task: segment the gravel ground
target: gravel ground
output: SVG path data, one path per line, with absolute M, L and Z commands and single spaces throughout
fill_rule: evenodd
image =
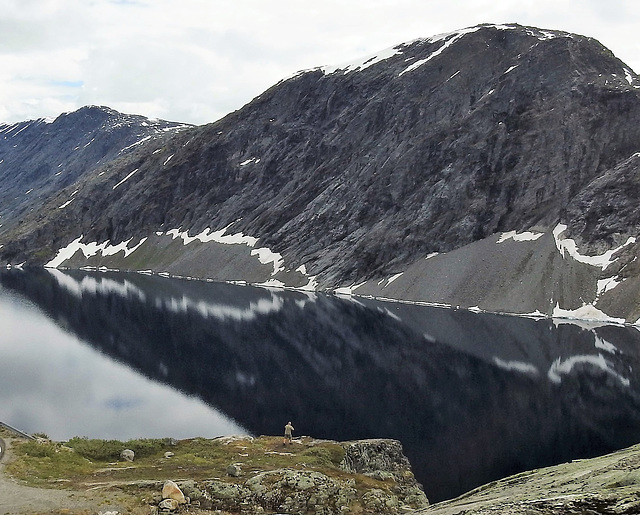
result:
M 81 492 L 76 492 L 28 487 L 15 482 L 5 475 L 5 465 L 12 460 L 11 447 L 11 439 L 0 440 L 0 513 L 7 515 L 47 514 L 60 510 L 77 510 L 81 512 L 85 510 L 89 513 L 97 513 L 108 510 L 103 506 L 99 507 L 100 499 L 94 499 Z

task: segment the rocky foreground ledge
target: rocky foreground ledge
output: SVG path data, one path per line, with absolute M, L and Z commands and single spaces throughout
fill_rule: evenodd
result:
M 560 515 L 587 514 L 628 515 L 640 513 L 640 444 L 599 458 L 580 460 L 522 473 L 480 487 L 455 499 L 430 506 L 422 489 L 415 479 L 399 442 L 394 440 L 369 440 L 338 442 L 303 437 L 284 447 L 281 437 L 232 436 L 213 439 L 108 441 L 77 438 L 61 444 L 42 439 L 36 442 L 11 437 L 0 431 L 7 444 L 7 454 L 0 469 L 0 511 L 13 514 L 121 515 L 204 514 L 232 515 L 247 514 L 331 515 L 335 514 L 380 515 Z M 15 495 L 25 497 L 16 503 Z
M 190 513 L 247 514 L 398 514 L 412 512 L 429 504 L 421 486 L 415 479 L 399 441 L 383 439 L 338 442 L 302 437 L 285 446 L 281 437 L 230 436 L 213 439 L 109 441 L 76 438 L 64 443 L 41 439 L 36 442 L 13 439 L 10 445 L 13 456 L 4 473 L 32 486 L 70 490 L 87 500 L 79 511 L 77 504 L 59 506 L 65 513 L 111 515 L 133 514 L 137 515 Z M 19 513 L 37 513 L 27 510 Z

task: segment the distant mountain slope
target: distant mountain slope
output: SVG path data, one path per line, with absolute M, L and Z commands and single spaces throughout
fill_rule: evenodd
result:
M 640 304 L 610 300 L 612 283 L 636 275 L 632 264 L 639 221 L 634 206 L 640 145 L 640 78 L 597 41 L 583 36 L 516 25 L 485 25 L 406 43 L 353 64 L 304 71 L 270 88 L 242 109 L 213 124 L 186 130 L 163 142 L 142 141 L 134 155 L 106 162 L 23 217 L 20 228 L 0 234 L 2 261 L 78 266 L 84 263 L 255 282 L 278 281 L 292 285 L 312 287 L 352 286 L 370 280 L 361 292 L 499 310 L 520 310 L 559 314 L 601 301 L 610 315 L 628 319 L 640 317 Z M 444 267 L 450 267 L 459 288 L 420 288 L 394 280 L 395 291 L 384 290 L 380 281 L 412 268 L 422 284 L 437 282 L 419 264 L 436 251 Z M 525 257 L 514 263 L 507 257 L 524 249 L 513 239 L 494 246 L 501 233 L 543 232 L 548 238 L 529 241 Z M 600 254 L 619 246 L 625 257 L 605 270 L 579 260 L 576 256 Z M 476 250 L 452 254 L 454 262 L 441 255 L 485 241 L 481 255 L 490 266 L 477 268 Z M 581 249 L 571 254 L 558 245 L 561 238 Z M 610 279 L 608 290 L 600 291 L 598 281 Z M 567 228 L 554 237 L 560 222 Z M 51 263 L 58 250 L 72 244 Z
M 149 119 L 141 116 L 124 115 L 106 107 L 89 106 L 72 113 L 66 113 L 53 120 L 39 120 L 10 124 L 0 124 L 0 221 L 5 229 L 24 217 L 25 212 L 37 209 L 41 203 L 65 188 L 73 188 L 82 177 L 125 154 L 132 152 L 141 141 L 165 139 L 188 125 Z

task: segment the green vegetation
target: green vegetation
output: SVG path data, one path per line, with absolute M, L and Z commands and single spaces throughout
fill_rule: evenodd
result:
M 20 458 L 10 463 L 7 469 L 11 475 L 22 479 L 33 485 L 42 486 L 42 484 L 51 481 L 90 473 L 92 468 L 90 462 L 69 448 L 57 443 L 26 441 L 18 444 L 14 442 L 13 449 Z
M 247 482 L 263 472 L 278 470 L 280 473 L 261 475 L 257 479 L 264 488 L 274 487 L 283 496 L 292 489 L 291 483 L 281 483 L 297 477 L 308 486 L 300 486 L 300 490 L 310 488 L 309 477 L 323 477 L 312 496 L 320 495 L 325 501 L 350 503 L 353 513 L 361 513 L 363 503 L 393 501 L 398 493 L 398 483 L 392 475 L 370 476 L 346 472 L 339 467 L 345 456 L 345 450 L 340 443 L 303 437 L 285 446 L 280 436 L 262 436 L 258 438 L 246 437 L 224 437 L 213 439 L 194 438 L 185 440 L 143 439 L 125 441 L 92 439 L 77 437 L 63 443 L 46 440 L 30 441 L 12 438 L 10 444 L 12 460 L 6 467 L 6 472 L 22 482 L 38 487 L 70 489 L 90 496 L 93 503 L 123 506 L 124 512 L 134 515 L 148 515 L 149 505 L 156 505 L 163 484 L 168 478 L 181 484 L 186 495 L 197 501 L 194 505 L 195 513 L 200 513 L 198 506 L 201 500 L 209 502 L 207 510 L 216 503 L 207 497 L 202 498 L 201 484 L 225 492 L 246 489 Z M 125 448 L 135 451 L 135 459 L 131 462 L 119 457 Z M 230 498 L 224 508 L 236 513 L 236 500 Z M 291 474 L 291 471 L 316 471 L 325 475 Z M 227 502 L 224 493 L 216 502 Z M 347 485 L 344 489 L 330 485 Z M 272 502 L 265 498 L 258 502 Z
M 237 480 L 227 476 L 226 471 L 230 464 L 239 463 L 244 475 L 281 468 L 304 469 L 315 469 L 334 475 L 344 475 L 338 467 L 344 456 L 344 449 L 339 444 L 332 442 L 312 443 L 311 439 L 302 438 L 291 445 L 283 446 L 281 437 L 262 436 L 254 439 L 208 439 L 198 438 L 176 441 L 161 439 L 142 439 L 126 441 L 90 439 L 82 437 L 76 437 L 64 443 L 45 441 L 13 441 L 13 449 L 16 459 L 8 465 L 7 471 L 13 476 L 30 484 L 41 486 L 44 484 L 76 488 L 98 479 L 103 482 L 121 482 L 141 480 L 163 480 L 169 478 L 188 478 L 196 480 L 222 478 L 232 482 Z M 135 460 L 130 462 L 120 459 L 120 452 L 126 448 L 135 452 Z M 167 452 L 173 453 L 170 457 L 164 457 Z
M 310 465 L 325 467 L 337 467 L 344 457 L 345 453 L 344 448 L 337 444 L 327 444 L 320 447 L 312 447 L 303 451 L 302 453 L 302 457 L 311 458 L 306 462 Z
M 166 440 L 154 439 L 145 439 L 131 440 L 124 442 L 113 440 L 103 440 L 76 437 L 68 441 L 67 445 L 83 457 L 93 461 L 109 461 L 118 460 L 123 449 L 133 450 L 137 458 L 145 458 L 155 456 L 159 456 L 166 451 L 168 446 Z

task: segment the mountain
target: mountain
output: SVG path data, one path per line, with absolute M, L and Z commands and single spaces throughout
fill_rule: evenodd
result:
M 35 211 L 40 204 L 65 189 L 73 188 L 83 176 L 92 174 L 104 164 L 114 161 L 121 156 L 134 152 L 137 146 L 146 141 L 162 141 L 187 125 L 148 119 L 142 116 L 124 115 L 105 107 L 89 106 L 72 113 L 66 113 L 53 120 L 39 120 L 10 124 L 0 124 L 0 180 L 2 184 L 0 191 L 0 220 L 5 228 L 18 224 L 26 217 L 26 213 Z
M 612 318 L 633 323 L 640 318 L 640 265 L 635 261 L 640 214 L 636 209 L 640 155 L 640 78 L 592 37 L 515 25 L 484 25 L 405 43 L 356 63 L 307 70 L 277 84 L 239 110 L 210 125 L 163 132 L 165 138 L 141 138 L 132 151 L 122 152 L 125 143 L 114 144 L 112 158 L 76 170 L 73 181 L 25 204 L 16 222 L 0 228 L 0 261 L 5 264 L 91 266 L 143 270 L 216 279 L 330 289 L 345 287 L 354 293 L 499 311 L 588 318 Z M 0 159 L 22 162 L 15 154 L 29 133 L 4 130 Z M 86 141 L 80 129 L 75 139 Z M 30 181 L 19 184 L 26 192 Z

